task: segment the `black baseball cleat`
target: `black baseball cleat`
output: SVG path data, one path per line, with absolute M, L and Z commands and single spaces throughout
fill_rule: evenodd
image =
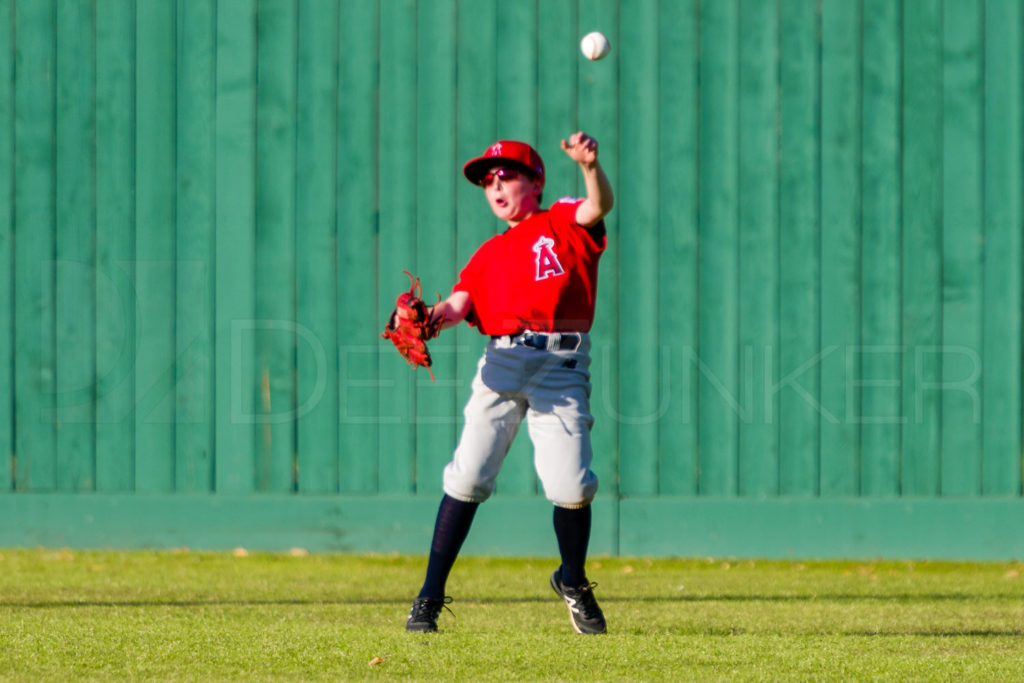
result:
M 452 602 L 452 597 L 439 598 L 417 597 L 413 604 L 405 628 L 409 632 L 438 632 L 437 620 L 442 608 L 450 610 L 446 605 Z
M 578 634 L 601 634 L 606 633 L 606 621 L 593 593 L 593 589 L 598 583 L 588 583 L 576 588 L 566 587 L 561 581 L 559 568 L 552 574 L 550 582 L 553 589 L 567 604 L 569 611 L 571 624 Z

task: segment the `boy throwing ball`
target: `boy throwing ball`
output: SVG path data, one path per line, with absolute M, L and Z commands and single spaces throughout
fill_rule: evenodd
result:
M 414 602 L 405 628 L 410 631 L 435 632 L 440 611 L 451 599 L 445 597 L 445 584 L 480 503 L 490 496 L 503 461 L 524 417 L 534 449 L 534 464 L 545 493 L 554 506 L 553 520 L 562 562 L 550 577 L 550 585 L 567 604 L 574 629 L 581 634 L 605 633 L 605 620 L 584 570 L 591 525 L 591 504 L 599 484 L 590 466 L 592 456 L 590 434 L 593 419 L 589 407 L 590 329 L 594 318 L 598 263 L 607 243 L 603 219 L 613 206 L 612 188 L 598 160 L 598 142 L 581 131 L 560 143 L 563 150 L 580 167 L 586 190 L 584 199 L 562 198 L 545 210 L 541 205 L 546 173 L 540 156 L 530 145 L 517 141 L 498 141 L 462 168 L 467 180 L 481 187 L 494 214 L 507 223 L 507 229 L 482 244 L 462 271 L 450 297 L 430 309 L 430 320 L 445 329 L 464 320 L 491 338 L 481 359 L 464 412 L 466 422 L 458 445 L 443 474 L 444 494 L 438 511 L 424 584 Z

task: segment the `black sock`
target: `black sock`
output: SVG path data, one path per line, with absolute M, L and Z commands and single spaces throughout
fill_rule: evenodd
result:
M 561 575 L 562 583 L 566 586 L 575 588 L 581 586 L 587 582 L 584 569 L 591 528 L 591 507 L 588 505 L 578 509 L 569 509 L 555 506 L 553 516 L 554 527 L 562 560 Z
M 462 545 L 467 536 L 479 503 L 472 503 L 460 501 L 445 494 L 442 499 L 437 515 L 425 581 L 418 597 L 445 598 L 445 584 Z

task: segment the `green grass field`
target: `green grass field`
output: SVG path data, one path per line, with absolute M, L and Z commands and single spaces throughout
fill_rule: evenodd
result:
M 565 608 L 546 584 L 555 560 L 460 558 L 449 585 L 455 615 L 442 613 L 439 634 L 413 635 L 403 632 L 404 618 L 421 578 L 424 558 L 397 556 L 291 555 L 178 552 L 93 552 L 41 550 L 0 550 L 0 679 L 132 678 L 137 679 L 348 679 L 376 678 L 473 680 L 900 679 L 1019 680 L 1024 672 L 1024 564 L 1013 563 L 863 562 L 774 562 L 597 558 L 588 567 L 611 630 L 607 636 L 585 637 L 572 633 Z

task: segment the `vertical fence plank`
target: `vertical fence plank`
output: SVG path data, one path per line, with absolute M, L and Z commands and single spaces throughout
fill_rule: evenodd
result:
M 661 344 L 659 372 L 660 394 L 667 410 L 658 422 L 659 466 L 658 492 L 662 494 L 695 494 L 697 490 L 697 384 L 691 353 L 698 345 L 698 189 L 699 185 L 698 148 L 699 97 L 697 52 L 699 25 L 696 0 L 677 3 L 662 3 L 659 30 L 658 204 L 658 290 L 664 294 L 659 298 L 657 337 Z
M 38 492 L 53 490 L 57 483 L 54 413 L 55 373 L 53 256 L 54 252 L 54 146 L 55 8 L 53 2 L 40 1 L 19 5 L 16 12 L 15 99 L 15 185 L 14 208 L 17 223 L 27 229 L 17 231 L 15 243 L 15 283 L 14 398 L 17 468 L 16 489 Z
M 768 374 L 774 396 L 778 401 L 780 495 L 812 496 L 818 492 L 819 472 L 818 460 L 820 403 L 819 386 L 821 359 L 819 341 L 819 265 L 820 261 L 818 207 L 819 185 L 818 162 L 819 118 L 819 73 L 818 50 L 819 16 L 813 3 L 780 2 L 780 34 L 786 38 L 780 43 L 780 168 L 779 213 L 780 325 L 778 367 Z
M 739 388 L 741 396 L 751 398 L 747 416 L 739 431 L 739 494 L 750 496 L 775 496 L 779 487 L 779 461 L 778 430 L 774 423 L 776 397 L 771 390 L 766 373 L 778 353 L 779 321 L 778 156 L 777 122 L 779 113 L 777 78 L 778 71 L 779 17 L 777 5 L 763 0 L 740 0 L 739 182 L 742 189 L 739 206 L 739 341 L 742 358 Z
M 749 408 L 739 395 L 738 330 L 738 241 L 737 208 L 739 198 L 738 177 L 738 10 L 736 2 L 715 0 L 701 3 L 701 132 L 700 167 L 701 178 L 700 273 L 700 342 L 696 362 L 699 370 L 700 430 L 700 493 L 706 495 L 735 495 L 737 488 L 738 427 Z
M 497 32 L 496 41 L 497 67 L 504 74 L 498 81 L 496 94 L 497 114 L 497 134 L 499 138 L 521 140 L 537 146 L 537 100 L 536 77 L 538 63 L 535 31 L 537 20 L 536 3 L 515 2 L 511 3 L 497 3 Z M 497 492 L 518 495 L 528 495 L 536 492 L 537 487 L 533 464 L 532 448 L 524 423 L 511 447 L 498 480 Z M 556 155 L 563 155 L 560 150 L 538 149 L 546 167 L 565 162 Z M 502 63 L 507 55 L 516 55 L 517 68 L 502 70 Z M 549 205 L 554 199 L 548 192 L 544 198 Z M 504 230 L 507 226 L 502 222 L 498 230 Z
M 902 299 L 902 338 L 905 358 L 902 372 L 904 428 L 902 434 L 901 495 L 933 495 L 938 492 L 939 477 L 938 462 L 940 413 L 940 397 L 934 389 L 941 380 L 938 346 L 941 340 L 941 312 L 940 289 L 936 284 L 941 281 L 942 131 L 942 52 L 941 5 L 938 1 L 917 0 L 904 3 L 902 185 L 903 190 Z
M 522 140 L 536 146 L 537 118 L 537 77 L 538 57 L 536 37 L 537 15 L 536 2 L 497 3 L 497 30 L 495 46 L 497 57 L 497 68 L 505 75 L 499 79 L 496 95 L 498 136 L 502 138 Z M 508 55 L 515 55 L 516 68 L 506 70 L 501 67 Z M 538 150 L 543 158 L 547 151 L 547 157 L 553 161 L 549 150 Z
M 591 331 L 592 383 L 591 409 L 595 419 L 591 442 L 595 456 L 592 469 L 601 481 L 601 492 L 617 493 L 621 447 L 620 424 L 617 418 L 620 372 L 618 361 L 620 289 L 619 264 L 619 210 L 615 209 L 605 218 L 608 248 L 601 258 L 595 320 Z M 601 162 L 614 191 L 620 190 L 620 124 L 619 95 L 621 87 L 618 64 L 621 40 L 616 28 L 621 25 L 620 4 L 612 0 L 582 0 L 578 4 L 579 29 L 576 44 L 581 36 L 597 29 L 605 34 L 613 47 L 610 55 L 597 63 L 581 60 L 578 72 L 578 127 L 592 135 L 599 141 Z M 575 194 L 583 194 L 582 175 L 570 164 L 577 181 Z M 548 157 L 560 155 L 560 149 L 546 152 Z
M 136 162 L 135 167 L 136 201 L 135 261 L 138 316 L 136 325 L 135 484 L 139 491 L 171 491 L 174 485 L 174 312 L 173 287 L 168 286 L 174 278 L 175 96 L 175 25 L 174 3 L 142 3 L 137 10 Z
M 176 361 L 175 448 L 175 490 L 208 492 L 214 489 L 213 408 L 214 404 L 213 347 L 213 283 L 215 208 L 215 134 L 216 75 L 215 70 L 215 7 L 208 3 L 183 2 L 178 5 L 178 36 L 176 169 L 175 354 Z
M 94 19 L 91 3 L 62 0 L 57 4 L 56 101 L 56 205 L 55 325 L 57 353 L 56 398 L 57 434 L 57 487 L 65 491 L 93 490 L 95 486 L 94 464 L 94 365 L 95 361 L 94 296 L 95 269 L 93 247 L 95 208 L 93 148 L 94 116 Z
M 983 195 L 982 130 L 981 4 L 968 0 L 946 0 L 943 6 L 943 174 L 942 291 L 941 490 L 942 495 L 972 496 L 981 494 L 981 398 L 979 383 L 981 372 Z
M 859 320 L 860 230 L 859 128 L 860 118 L 859 71 L 860 3 L 846 0 L 826 0 L 822 5 L 821 122 L 821 343 L 823 354 L 821 370 L 821 433 L 820 470 L 822 495 L 856 495 L 859 490 L 859 430 L 855 419 L 859 392 L 854 383 L 859 374 L 859 356 L 855 353 L 860 344 Z
M 105 492 L 126 491 L 134 487 L 134 450 L 135 324 L 136 300 L 134 284 L 134 176 L 135 28 L 134 3 L 129 0 L 111 0 L 96 3 L 96 293 L 96 447 L 96 490 Z
M 455 174 L 456 214 L 456 271 L 461 271 L 475 251 L 485 240 L 494 235 L 497 223 L 480 188 L 470 184 L 461 173 L 462 164 L 478 156 L 497 139 L 497 81 L 489 76 L 497 68 L 496 45 L 497 3 L 462 3 L 457 7 L 457 35 L 456 114 L 458 125 Z M 460 410 L 469 396 L 478 361 L 486 341 L 475 327 L 461 324 L 442 334 L 454 336 L 453 342 L 456 346 L 456 400 Z M 430 477 L 440 482 L 441 471 L 420 473 L 420 478 Z M 460 416 L 457 425 L 463 424 Z
M 14 19 L 12 0 L 0 0 L 0 197 L 5 198 L 0 204 L 0 227 L 0 275 L 0 494 L 11 491 L 14 483 L 13 472 L 14 443 L 13 418 L 13 329 L 12 325 L 14 310 L 13 292 L 14 256 L 13 250 L 14 168 L 13 150 L 14 146 Z
M 1022 181 L 1024 174 L 1020 152 L 1022 139 L 1020 123 L 1022 119 L 1021 51 L 1024 47 L 1021 3 L 988 1 L 985 5 L 984 68 L 984 200 L 983 349 L 982 404 L 983 408 L 982 439 L 983 446 L 982 493 L 986 495 L 1021 495 L 1022 324 L 1022 258 Z
M 339 488 L 340 492 L 373 493 L 377 488 L 380 416 L 379 407 L 380 387 L 378 334 L 384 323 L 378 304 L 378 178 L 377 57 L 379 49 L 379 7 L 377 2 L 350 0 L 342 3 L 339 22 L 339 54 L 336 187 L 338 207 L 336 219 L 337 249 L 337 306 L 336 321 L 339 377 L 337 438 L 339 457 Z M 303 420 L 300 424 L 300 453 L 304 446 L 303 434 L 306 427 Z M 300 391 L 307 383 L 300 380 Z
M 296 2 L 259 3 L 257 21 L 257 68 L 255 278 L 255 317 L 260 328 L 255 332 L 254 349 L 259 391 L 256 408 L 255 487 L 262 491 L 286 492 L 293 491 L 295 423 L 296 267 L 296 129 L 298 23 Z M 303 229 L 314 230 L 331 223 L 330 218 L 315 225 L 305 225 Z M 333 468 L 335 461 L 333 452 L 322 455 Z M 330 62 L 322 58 L 314 62 L 330 68 Z M 330 20 L 324 16 L 323 25 L 330 27 Z M 323 199 L 331 200 L 329 188 Z M 329 249 L 325 256 L 329 260 L 332 255 Z
M 863 54 L 871 57 L 864 60 L 863 85 L 862 217 L 863 231 L 861 340 L 861 398 L 857 420 L 861 427 L 861 493 L 866 496 L 895 495 L 899 492 L 899 441 L 902 418 L 900 404 L 900 262 L 899 167 L 900 8 L 896 0 L 864 0 Z
M 380 310 L 386 314 L 394 308 L 395 295 L 408 287 L 408 281 L 401 270 L 414 267 L 411 245 L 415 245 L 416 129 L 416 44 L 417 39 L 415 5 L 411 0 L 383 0 L 380 22 L 380 111 L 387 114 L 382 116 L 379 134 L 380 250 Z M 380 416 L 383 428 L 380 434 L 379 466 L 380 470 L 379 489 L 380 493 L 411 493 L 414 489 L 415 463 L 414 387 L 416 378 L 413 370 L 395 353 L 383 355 L 380 362 Z
M 537 130 L 536 145 L 542 155 L 560 154 L 560 142 L 578 128 L 578 81 L 582 59 L 578 48 L 579 34 L 578 8 L 572 0 L 556 2 L 538 2 L 538 19 Z M 572 164 L 552 164 L 546 171 L 546 200 L 550 202 L 567 195 L 576 195 L 579 172 Z
M 216 405 L 215 454 L 216 490 L 225 493 L 248 493 L 254 489 L 254 416 L 259 388 L 253 361 L 255 262 L 255 173 L 256 3 L 251 0 L 221 0 L 217 7 L 216 193 L 215 334 L 215 387 Z
M 661 348 L 652 335 L 658 328 L 659 291 L 658 250 L 658 185 L 650 180 L 657 174 L 659 140 L 658 101 L 659 18 L 656 3 L 640 2 L 621 15 L 617 53 L 622 71 L 642 75 L 621 82 L 621 177 L 617 193 L 616 212 L 624 231 L 618 245 L 621 302 L 628 308 L 621 317 L 630 321 L 620 329 L 617 365 L 628 370 L 631 380 L 620 383 L 616 414 L 620 436 L 620 490 L 625 495 L 652 495 L 658 492 L 658 421 L 661 417 L 659 363 Z M 608 68 L 610 64 L 599 62 L 590 68 Z
M 339 490 L 338 393 L 337 339 L 338 321 L 337 281 L 339 208 L 336 191 L 338 184 L 338 134 L 336 109 L 338 100 L 338 3 L 319 2 L 299 4 L 298 151 L 295 181 L 297 206 L 296 237 L 298 312 L 297 339 L 298 377 L 295 409 L 298 422 L 298 489 L 304 492 L 333 492 Z M 360 248 L 365 265 L 368 242 L 365 238 Z M 348 457 L 362 457 L 366 454 L 357 450 Z M 367 169 L 354 168 L 354 175 L 364 173 Z M 370 277 L 364 266 L 360 271 L 364 277 Z
M 432 39 L 419 42 L 417 59 L 419 96 L 417 101 L 416 212 L 416 240 L 418 259 L 410 265 L 422 279 L 424 299 L 431 303 L 436 299 L 435 292 L 448 291 L 457 268 L 455 261 L 455 187 L 461 176 L 455 155 L 457 128 L 455 104 L 456 52 L 456 7 L 451 4 L 419 3 L 418 10 L 419 35 L 429 35 Z M 432 382 L 426 372 L 416 372 L 416 491 L 437 494 L 441 491 L 439 472 L 450 458 L 456 434 L 457 419 L 454 334 L 446 333 L 430 345 L 437 382 Z

